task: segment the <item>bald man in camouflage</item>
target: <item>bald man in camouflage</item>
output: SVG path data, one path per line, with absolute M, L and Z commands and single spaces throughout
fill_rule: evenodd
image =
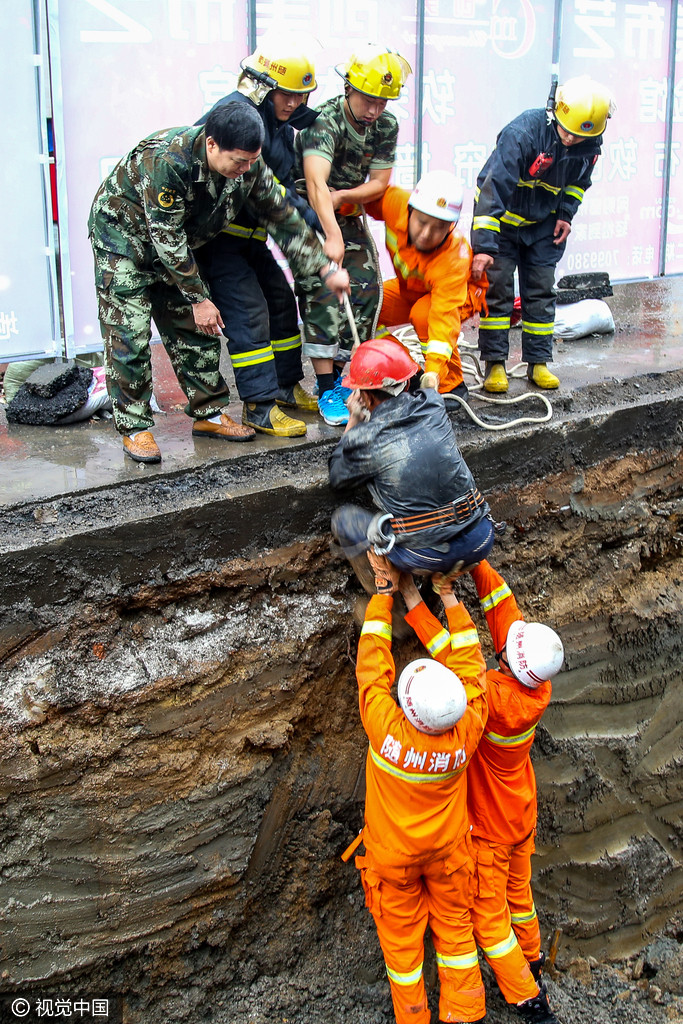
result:
M 107 384 L 112 403 L 116 428 L 123 437 L 124 452 L 137 462 L 159 462 L 162 456 L 153 436 L 150 320 L 154 320 L 188 402 L 184 411 L 194 419 L 192 435 L 244 442 L 256 436 L 252 428 L 236 423 L 227 414 L 230 392 L 219 371 L 222 319 L 202 278 L 193 252 L 232 222 L 243 207 L 255 216 L 286 254 L 295 275 L 317 274 L 339 300 L 348 289 L 348 275 L 331 264 L 315 235 L 286 199 L 260 155 L 264 127 L 256 110 L 242 103 L 230 103 L 212 112 L 204 126 L 168 129 L 142 140 L 110 173 L 96 194 L 89 218 L 89 234 L 93 248 L 100 323 L 105 343 Z

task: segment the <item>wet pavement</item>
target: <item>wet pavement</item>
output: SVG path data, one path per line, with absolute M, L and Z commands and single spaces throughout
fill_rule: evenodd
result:
M 0 404 L 0 508 L 9 509 L 28 503 L 153 479 L 157 480 L 237 459 L 255 465 L 252 486 L 258 486 L 264 465 L 269 464 L 268 480 L 277 479 L 278 451 L 307 453 L 320 446 L 319 461 L 324 467 L 328 449 L 341 434 L 341 428 L 328 427 L 313 413 L 296 413 L 309 425 L 306 437 L 285 440 L 257 434 L 255 441 L 237 444 L 209 438 L 192 438 L 191 421 L 183 411 L 184 400 L 161 344 L 152 345 L 156 397 L 163 412 L 155 414 L 155 436 L 164 456 L 160 465 L 138 465 L 124 455 L 119 438 L 111 421 L 95 420 L 63 427 L 37 427 L 5 423 L 4 407 Z M 601 404 L 623 404 L 624 382 L 646 375 L 664 374 L 683 369 L 683 276 L 651 281 L 614 285 L 614 296 L 607 299 L 615 320 L 615 333 L 568 341 L 556 340 L 552 368 L 562 380 L 559 391 L 544 393 L 559 410 L 570 396 L 599 383 Z M 456 428 L 463 436 L 481 433 L 482 428 L 469 423 L 465 413 L 458 411 Z M 509 368 L 520 359 L 520 330 L 512 331 Z M 512 380 L 508 398 L 534 389 L 522 379 Z M 476 328 L 466 327 L 464 353 L 476 350 Z M 482 418 L 490 417 L 490 405 L 478 401 L 473 395 L 471 406 Z M 235 401 L 228 410 L 235 420 L 241 420 L 241 402 Z M 540 402 L 528 403 L 531 416 L 543 413 Z M 310 371 L 304 384 L 310 388 L 313 381 Z M 237 394 L 228 372 L 232 393 Z

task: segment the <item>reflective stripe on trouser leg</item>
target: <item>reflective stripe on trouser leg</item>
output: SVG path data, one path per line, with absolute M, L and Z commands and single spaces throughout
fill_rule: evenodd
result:
M 424 953 L 424 937 L 429 918 L 429 909 L 425 889 L 420 876 L 421 865 L 408 867 L 387 865 L 374 858 L 365 832 L 366 854 L 356 858 L 356 865 L 360 870 L 366 905 L 373 917 L 386 966 L 397 1024 L 430 1024 L 431 1016 L 427 1001 L 422 972 Z
M 509 353 L 509 338 L 510 318 L 514 301 L 514 274 L 517 260 L 506 257 L 496 257 L 493 264 L 487 269 L 489 284 L 486 295 L 486 301 L 488 309 L 487 315 L 480 318 L 478 341 L 481 357 L 485 362 L 505 362 Z
M 439 1019 L 443 1021 L 473 1021 L 485 1015 L 485 998 L 470 914 L 472 867 L 469 837 L 465 837 L 447 856 L 423 865 L 423 880 L 427 891 L 430 914 L 429 918 L 440 980 Z
M 552 243 L 545 239 L 541 239 L 532 245 L 521 247 L 518 269 L 522 310 L 522 360 L 529 363 L 546 363 L 552 360 L 552 345 L 556 302 L 554 290 L 555 265 L 558 255 L 556 249 L 549 249 Z
M 475 937 L 494 973 L 499 987 L 506 1000 L 511 1003 L 518 1003 L 538 995 L 538 988 L 531 974 L 527 961 L 514 933 L 506 897 L 510 857 L 514 847 L 489 842 L 479 837 L 473 837 L 473 845 L 475 856 L 475 894 L 471 913 Z
M 283 270 L 266 243 L 252 243 L 250 249 L 251 261 L 256 270 L 260 286 L 267 302 L 269 321 L 269 335 L 274 356 L 277 381 L 281 387 L 290 388 L 303 379 L 301 334 L 299 326 L 296 300 L 291 286 Z
M 278 391 L 275 359 L 270 341 L 270 320 L 267 300 L 259 280 L 260 261 L 264 243 L 222 233 L 196 251 L 198 261 L 223 320 L 228 350 L 239 395 L 243 401 L 274 401 Z
M 344 308 L 326 287 L 320 285 L 320 278 L 305 278 L 298 282 L 301 299 L 303 326 L 303 354 L 309 358 L 348 360 L 353 343 L 353 336 Z M 343 266 L 349 273 L 351 289 L 350 301 L 358 334 L 361 341 L 369 340 L 375 315 L 379 302 L 379 288 L 371 244 L 363 228 L 362 219 L 340 217 L 338 220 L 345 246 Z
M 531 857 L 535 850 L 535 840 L 533 834 L 513 848 L 510 855 L 507 885 L 507 901 L 510 911 L 512 926 L 525 956 L 528 961 L 536 960 L 540 956 L 541 946 L 540 928 L 533 898 L 531 883 Z

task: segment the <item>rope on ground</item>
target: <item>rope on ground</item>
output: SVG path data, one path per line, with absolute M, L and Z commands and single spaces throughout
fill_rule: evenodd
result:
M 482 393 L 485 375 L 474 352 L 479 350 L 477 345 L 465 342 L 461 332 L 458 344 L 464 374 L 474 377 L 474 383 L 467 385 L 470 397 L 495 406 L 511 406 L 530 400 L 541 401 L 546 411 L 540 416 L 522 416 L 504 423 L 492 423 L 482 420 L 474 411 L 468 401 L 455 394 L 444 393 L 443 397 L 446 401 L 458 403 L 467 413 L 475 424 L 486 430 L 496 431 L 509 429 L 526 423 L 535 424 L 547 422 L 552 418 L 553 412 L 552 405 L 545 395 L 533 392 L 526 393 L 512 398 L 495 398 Z M 419 341 L 412 325 L 409 324 L 390 329 L 393 336 L 408 348 L 416 361 L 423 365 Z M 517 363 L 507 373 L 509 378 L 522 379 L 526 376 L 525 363 Z

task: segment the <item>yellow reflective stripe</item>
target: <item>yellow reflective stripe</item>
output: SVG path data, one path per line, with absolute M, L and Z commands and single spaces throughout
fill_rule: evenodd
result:
M 419 981 L 422 976 L 423 970 L 423 962 L 413 971 L 405 973 L 398 972 L 389 967 L 385 962 L 386 971 L 389 979 L 399 985 L 410 985 Z
M 552 335 L 554 331 L 554 321 L 550 323 L 538 323 L 522 320 L 522 328 L 524 332 L 537 336 L 543 336 Z
M 271 340 L 271 345 L 274 351 L 279 352 L 293 350 L 301 346 L 301 335 L 297 333 L 297 335 L 282 339 L 277 339 Z
M 565 186 L 564 191 L 567 195 L 577 199 L 582 202 L 585 192 L 586 191 L 576 186 Z
M 387 247 L 390 251 L 392 255 L 397 251 L 398 247 L 398 243 L 396 234 L 387 226 L 385 229 L 385 239 Z
M 535 919 L 538 915 L 534 904 L 530 912 L 519 914 L 515 914 L 511 913 L 511 921 L 515 923 L 526 923 Z
M 485 732 L 485 738 L 496 745 L 505 746 L 514 746 L 521 745 L 534 735 L 536 726 L 534 725 L 523 733 L 511 736 L 504 736 L 491 732 Z
M 478 633 L 475 627 L 460 631 L 451 634 L 450 638 L 451 648 L 454 650 L 460 648 L 477 644 L 479 641 Z
M 539 179 L 535 179 L 525 180 L 519 179 L 517 183 L 517 187 L 537 188 L 541 188 L 546 190 L 555 195 L 556 195 L 563 189 L 559 186 L 554 186 L 549 183 Z
M 241 368 L 249 366 L 261 364 L 274 359 L 273 349 L 269 346 L 266 348 L 252 350 L 246 353 L 232 354 L 230 356 L 231 363 L 233 367 Z
M 482 950 L 489 959 L 493 959 L 500 958 L 508 954 L 517 944 L 517 939 L 513 930 L 511 929 L 508 937 L 504 940 L 489 947 L 482 946 Z
M 405 771 L 394 765 L 382 758 L 370 746 L 370 755 L 372 760 L 376 767 L 388 774 L 405 782 L 417 784 L 421 784 L 439 782 L 453 778 L 463 772 L 465 765 L 449 772 L 411 773 Z
M 453 351 L 452 346 L 448 342 L 433 340 L 429 340 L 426 346 L 426 354 L 431 355 L 440 355 L 450 359 Z
M 448 646 L 450 641 L 450 635 L 447 631 L 442 629 L 436 635 L 426 646 L 428 650 L 432 655 L 434 657 Z
M 496 218 L 485 216 L 475 216 L 473 219 L 472 226 L 473 230 L 489 230 L 500 233 L 500 221 Z
M 436 963 L 449 968 L 462 969 L 466 969 L 478 965 L 478 955 L 477 955 L 476 947 L 469 953 L 458 956 L 446 956 L 438 952 L 436 954 Z
M 361 630 L 361 636 L 366 635 L 373 635 L 380 636 L 390 641 L 392 638 L 392 629 L 391 624 L 381 620 L 365 620 Z
M 267 238 L 267 233 L 265 229 L 261 227 L 252 229 L 236 224 L 231 224 L 222 230 L 223 232 L 237 237 L 246 238 L 252 237 L 258 241 L 265 241 Z
M 516 227 L 520 227 L 532 225 L 536 223 L 536 220 L 529 220 L 508 210 L 507 209 L 500 219 L 504 223 Z
M 480 318 L 480 329 L 485 330 L 505 330 L 510 328 L 510 317 L 500 316 L 502 317 L 484 317 Z
M 509 586 L 504 582 L 489 593 L 480 598 L 480 605 L 483 612 L 485 613 L 491 610 L 504 600 L 512 595 Z

